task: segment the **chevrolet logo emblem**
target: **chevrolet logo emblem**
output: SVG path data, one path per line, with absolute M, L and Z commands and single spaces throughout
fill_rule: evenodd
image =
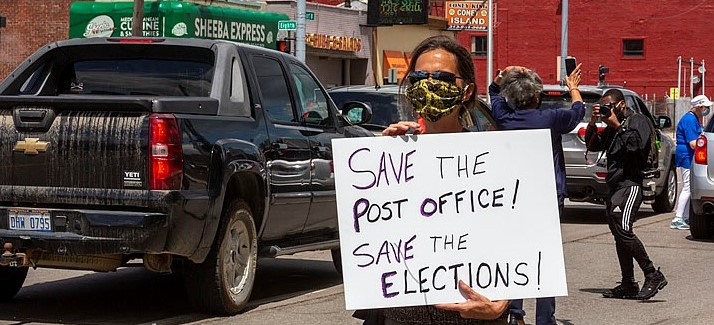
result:
M 27 138 L 23 141 L 18 141 L 15 146 L 13 150 L 16 151 L 24 151 L 24 154 L 29 155 L 36 155 L 40 152 L 45 152 L 49 144 L 48 142 L 40 141 L 39 142 L 39 138 Z

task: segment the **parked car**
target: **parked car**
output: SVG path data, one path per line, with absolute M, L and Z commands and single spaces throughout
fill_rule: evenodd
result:
M 713 225 L 714 217 L 714 156 L 711 158 L 707 157 L 709 152 L 714 152 L 714 119 L 710 119 L 696 143 L 695 152 L 690 171 L 690 187 L 691 191 L 690 212 L 690 231 L 693 238 L 698 239 L 711 239 L 714 235 L 714 229 Z
M 61 41 L 48 44 L 29 57 L 0 84 L 0 243 L 3 249 L 0 259 L 0 301 L 10 300 L 21 288 L 30 267 L 112 271 L 138 258 L 149 271 L 167 273 L 181 267 L 189 302 L 199 311 L 234 315 L 246 306 L 254 286 L 258 257 L 270 257 L 304 251 L 330 249 L 339 257 L 338 225 L 333 167 L 332 139 L 373 134 L 346 121 L 309 68 L 292 56 L 277 51 L 227 41 L 168 38 L 93 38 Z M 364 119 L 351 121 L 358 124 L 371 115 L 367 104 L 349 103 L 350 108 L 362 110 Z
M 343 115 L 350 116 L 344 108 L 344 104 L 351 101 L 355 101 L 369 105 L 372 111 L 372 116 L 364 123 L 359 125 L 377 134 L 381 134 L 382 130 L 391 124 L 400 121 L 415 121 L 417 118 L 409 102 L 398 85 L 373 86 L 367 85 L 353 85 L 351 86 L 344 86 L 328 89 L 328 93 L 332 98 L 338 108 L 342 110 Z M 494 130 L 494 122 L 488 105 L 484 100 L 479 97 L 476 109 L 471 113 L 475 124 L 470 131 L 479 131 Z
M 596 203 L 603 204 L 607 198 L 608 190 L 605 180 L 607 173 L 605 152 L 588 152 L 584 140 L 585 133 L 592 111 L 592 105 L 600 100 L 604 92 L 616 86 L 593 86 L 581 85 L 579 88 L 586 106 L 586 111 L 583 119 L 575 129 L 562 137 L 564 156 L 566 167 L 567 188 L 570 201 Z M 624 88 L 618 88 L 623 92 L 628 107 L 646 116 L 652 120 L 656 128 L 661 145 L 659 155 L 659 164 L 660 176 L 652 179 L 646 179 L 643 184 L 644 194 L 644 202 L 651 204 L 654 211 L 659 212 L 668 212 L 674 209 L 677 196 L 677 175 L 674 163 L 675 144 L 670 137 L 661 130 L 673 126 L 668 116 L 653 116 L 645 103 L 637 93 Z M 571 105 L 571 99 L 567 87 L 556 85 L 544 85 L 544 91 L 542 100 L 541 109 L 569 109 Z M 599 121 L 598 128 L 604 128 L 605 124 Z

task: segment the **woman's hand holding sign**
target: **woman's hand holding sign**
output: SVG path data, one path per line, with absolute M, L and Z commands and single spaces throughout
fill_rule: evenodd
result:
M 470 287 L 464 282 L 460 280 L 459 283 L 459 287 L 462 294 L 466 295 L 467 300 L 462 303 L 440 304 L 435 305 L 435 307 L 443 310 L 459 312 L 460 316 L 464 318 L 475 319 L 482 319 L 486 320 L 495 319 L 502 315 L 509 305 L 509 300 L 497 301 L 492 301 L 484 296 L 479 294 Z
M 413 130 L 413 134 L 423 134 L 423 128 L 419 123 L 410 121 L 400 121 L 400 122 L 392 124 L 383 130 L 382 134 L 386 136 L 391 136 L 404 135 L 408 133 L 410 129 Z

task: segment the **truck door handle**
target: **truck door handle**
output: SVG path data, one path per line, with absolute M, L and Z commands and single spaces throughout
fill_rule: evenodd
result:
M 46 115 L 46 111 L 40 110 L 19 110 L 18 114 L 20 121 L 25 123 L 30 122 L 42 122 Z
M 52 108 L 46 108 L 28 109 L 16 108 L 13 112 L 13 119 L 15 126 L 18 131 L 45 132 L 50 128 L 55 118 L 55 113 Z
M 273 146 L 274 149 L 287 149 L 288 147 L 288 145 L 284 143 L 274 143 Z

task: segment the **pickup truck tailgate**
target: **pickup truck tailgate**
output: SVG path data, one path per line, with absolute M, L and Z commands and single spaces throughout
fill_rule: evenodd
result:
M 0 202 L 74 204 L 108 205 L 123 204 L 146 206 L 147 190 L 147 129 L 151 102 L 132 99 L 123 100 L 115 98 L 104 100 L 93 99 L 91 108 L 82 103 L 81 99 L 56 97 L 47 100 L 41 97 L 23 98 L 2 97 L 0 101 L 0 182 Z

